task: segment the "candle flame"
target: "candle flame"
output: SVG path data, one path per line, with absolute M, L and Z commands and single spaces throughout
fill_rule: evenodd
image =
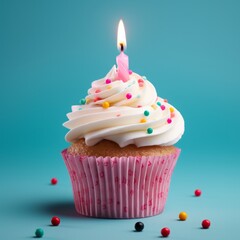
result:
M 119 22 L 118 29 L 117 42 L 117 46 L 119 50 L 123 50 L 127 46 L 126 37 L 124 25 L 122 19 Z

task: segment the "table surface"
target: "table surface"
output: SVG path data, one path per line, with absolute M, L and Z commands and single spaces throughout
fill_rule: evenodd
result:
M 1 236 L 5 239 L 32 239 L 36 228 L 42 228 L 45 232 L 44 239 L 114 239 L 153 239 L 160 238 L 160 229 L 167 226 L 172 230 L 169 239 L 182 240 L 199 239 L 237 239 L 240 216 L 239 204 L 240 196 L 239 182 L 240 178 L 238 171 L 239 167 L 239 155 L 223 155 L 213 153 L 209 155 L 189 153 L 183 150 L 173 174 L 169 194 L 164 212 L 157 216 L 140 219 L 99 219 L 80 216 L 75 211 L 70 180 L 66 168 L 60 155 L 45 156 L 1 156 L 1 198 L 0 213 Z M 145 225 L 144 230 L 139 233 L 134 231 L 134 224 L 138 221 L 142 221 Z M 51 216 L 60 216 L 61 224 L 57 227 L 51 227 Z M 200 228 L 202 219 L 210 219 L 211 227 L 206 230 Z M 178 214 L 182 211 L 188 212 L 188 219 L 184 221 L 178 221 Z M 203 191 L 201 197 L 194 197 L 194 191 L 197 187 Z M 58 185 L 50 185 L 51 177 L 58 177 Z

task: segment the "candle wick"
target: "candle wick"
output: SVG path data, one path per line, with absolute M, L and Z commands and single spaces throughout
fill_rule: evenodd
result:
M 120 49 L 123 53 L 124 49 L 123 43 L 120 43 Z

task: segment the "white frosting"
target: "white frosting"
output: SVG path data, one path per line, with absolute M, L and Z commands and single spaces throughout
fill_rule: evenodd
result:
M 184 132 L 184 121 L 182 116 L 178 110 L 157 95 L 155 88 L 149 81 L 135 73 L 130 74 L 129 81 L 125 82 L 118 79 L 117 71 L 115 65 L 104 78 L 92 82 L 92 86 L 88 91 L 88 96 L 86 96 L 87 103 L 83 105 L 78 105 L 72 106 L 72 112 L 66 114 L 69 120 L 63 124 L 66 128 L 70 129 L 65 138 L 69 142 L 73 142 L 81 138 L 85 138 L 86 145 L 92 146 L 104 139 L 114 141 L 121 147 L 126 146 L 130 144 L 134 144 L 139 147 L 154 145 L 160 145 L 165 146 L 175 144 L 181 137 Z M 111 107 L 105 108 L 101 105 L 107 101 Z M 111 82 L 107 84 L 105 80 L 110 78 Z

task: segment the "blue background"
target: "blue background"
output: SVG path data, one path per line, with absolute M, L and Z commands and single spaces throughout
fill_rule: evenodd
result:
M 1 236 L 5 239 L 23 239 L 32 238 L 37 227 L 42 227 L 45 231 L 45 239 L 134 239 L 155 239 L 160 236 L 159 232 L 162 227 L 167 226 L 171 228 L 170 239 L 180 240 L 201 239 L 238 239 L 238 231 L 240 219 L 240 178 L 239 174 L 240 164 L 239 136 L 240 109 L 239 105 L 240 71 L 240 0 L 193 0 L 103 1 L 25 0 L 0 0 L 0 122 L 0 222 Z M 74 209 L 70 180 L 60 154 L 61 150 L 69 145 L 63 140 L 67 130 L 61 127 L 72 104 L 78 104 L 79 100 L 84 97 L 93 80 L 103 77 L 113 65 L 118 52 L 116 45 L 117 24 L 120 18 L 124 20 L 128 44 L 127 53 L 130 59 L 130 68 L 142 75 L 146 75 L 155 86 L 159 96 L 166 98 L 183 113 L 186 124 L 186 131 L 178 146 L 182 148 L 182 153 L 174 172 L 167 204 L 163 214 L 142 220 L 146 226 L 142 233 L 133 233 L 133 227 L 136 220 L 104 220 L 78 217 Z M 50 227 L 50 220 L 53 215 L 61 216 L 62 223 L 58 228 Z M 213 223 L 209 230 L 201 230 L 201 221 L 208 217 Z M 190 218 L 185 222 L 177 221 L 179 211 L 186 211 Z M 199 199 L 192 196 L 196 188 L 202 189 L 203 194 Z M 52 177 L 57 177 L 59 181 L 58 185 L 52 187 L 49 183 Z

